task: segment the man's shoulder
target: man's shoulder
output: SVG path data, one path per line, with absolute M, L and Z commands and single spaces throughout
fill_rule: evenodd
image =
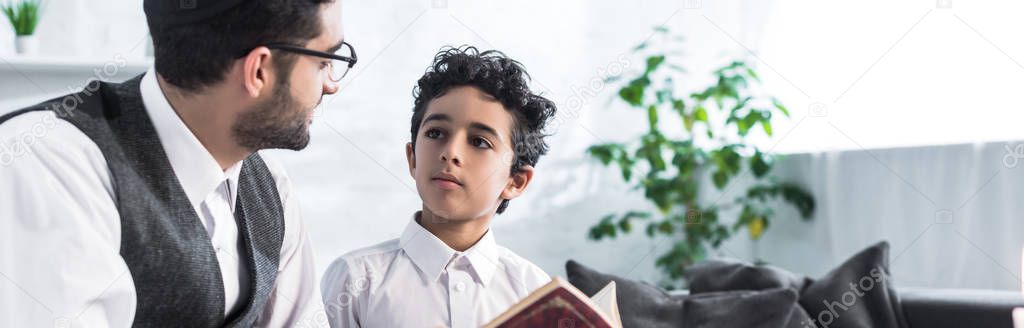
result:
M 103 83 L 99 81 L 91 81 L 83 90 L 58 96 L 14 110 L 0 109 L 0 143 L 4 146 L 0 150 L 14 152 L 19 155 L 33 151 L 44 154 L 47 150 L 70 156 L 57 156 L 65 158 L 80 155 L 101 155 L 99 147 L 90 135 L 89 131 L 84 130 L 80 125 L 91 117 L 95 120 L 104 117 L 99 113 L 104 109 L 101 88 Z
M 46 164 L 55 161 L 70 161 L 79 166 L 83 164 L 101 164 L 105 167 L 104 158 L 97 144 L 78 128 L 69 122 L 58 117 L 54 111 L 45 110 L 24 112 L 10 117 L 0 125 L 0 164 L 7 166 L 16 161 L 28 158 L 34 158 Z M 83 159 L 100 159 L 86 163 L 76 162 Z
M 105 88 L 124 88 L 123 86 L 131 87 L 132 80 L 121 83 L 110 83 L 98 80 L 92 80 L 80 90 L 57 96 L 29 105 L 16 101 L 17 110 L 9 110 L 9 108 L 0 108 L 0 124 L 14 118 L 42 113 L 50 113 L 66 121 L 78 123 L 86 122 L 95 125 L 95 121 L 107 120 L 112 115 L 116 115 L 114 109 L 106 105 L 110 95 Z
M 52 213 L 51 219 L 89 218 L 94 230 L 118 226 L 107 219 L 117 219 L 114 201 L 116 200 L 106 159 L 96 144 L 75 126 L 59 118 L 51 111 L 33 111 L 14 116 L 0 125 L 0 180 L 5 182 L 2 189 L 24 195 L 21 202 L 6 204 L 7 209 L 14 208 L 14 213 L 29 211 L 36 213 Z M 114 238 L 119 235 L 116 229 L 111 229 L 104 235 Z M 65 197 L 65 201 L 53 201 Z
M 0 136 L 8 138 L 12 138 L 21 133 L 32 132 L 32 128 L 51 130 L 59 124 L 58 119 L 53 111 L 43 110 L 32 107 L 11 111 L 7 111 L 0 114 Z M 40 134 L 50 131 L 35 131 Z M 71 124 L 64 122 L 68 127 Z
M 274 180 L 275 181 L 275 185 L 283 203 L 287 202 L 292 193 L 292 181 L 286 170 L 284 165 L 276 158 L 275 154 L 269 154 L 263 150 L 257 151 L 257 153 Z
M 288 179 L 288 175 L 286 170 L 284 166 L 276 156 L 275 154 L 269 153 L 265 150 L 260 150 L 256 152 L 275 180 Z

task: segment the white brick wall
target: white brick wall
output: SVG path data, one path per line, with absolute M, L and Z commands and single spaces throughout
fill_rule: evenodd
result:
M 615 170 L 606 170 L 585 157 L 584 150 L 589 144 L 626 138 L 642 131 L 646 122 L 611 99 L 616 90 L 611 86 L 587 85 L 604 77 L 600 71 L 624 63 L 621 54 L 649 36 L 652 27 L 668 21 L 676 30 L 699 29 L 710 31 L 699 19 L 700 13 L 681 11 L 672 15 L 679 6 L 679 1 L 641 1 L 626 7 L 621 1 L 485 1 L 453 0 L 445 1 L 348 1 L 344 4 L 346 36 L 359 53 L 361 59 L 338 95 L 326 99 L 312 128 L 313 139 L 309 148 L 301 152 L 276 151 L 272 154 L 288 166 L 316 249 L 318 266 L 322 271 L 332 259 L 350 250 L 397 236 L 420 204 L 404 160 L 404 145 L 408 140 L 413 86 L 441 46 L 469 44 L 485 49 L 496 48 L 522 62 L 534 78 L 534 86 L 561 106 L 556 135 L 550 138 L 551 154 L 541 159 L 535 181 L 524 197 L 513 201 L 508 212 L 493 221 L 498 241 L 534 262 L 553 275 L 564 275 L 564 261 L 573 258 L 602 270 L 651 281 L 658 281 L 650 249 L 668 246 L 637 234 L 612 242 L 592 243 L 585 238 L 588 227 L 606 213 L 646 206 L 639 194 L 626 194 Z M 38 31 L 41 55 L 107 58 L 119 53 L 138 59 L 145 47 L 146 28 L 140 1 L 50 0 Z M 18 94 L 18 100 L 0 99 L 0 105 L 5 111 L 66 90 L 66 80 L 80 78 L 49 74 L 10 75 L 0 76 L 0 87 L 5 95 Z M 694 33 L 690 41 L 709 51 L 696 57 L 717 58 L 721 53 L 704 33 Z M 0 24 L 0 58 L 13 55 L 13 38 L 8 24 Z M 29 88 L 23 79 L 37 81 L 47 93 Z M 723 14 L 719 24 L 730 26 L 730 17 Z M 703 14 L 712 15 L 717 12 L 704 5 Z M 691 69 L 699 72 L 703 66 L 692 64 Z
M 498 241 L 555 275 L 564 275 L 563 262 L 571 257 L 604 271 L 650 281 L 658 281 L 653 259 L 668 243 L 635 235 L 612 242 L 593 243 L 584 239 L 588 227 L 604 214 L 647 206 L 638 193 L 628 193 L 614 170 L 603 169 L 583 155 L 588 144 L 634 137 L 646 126 L 642 115 L 610 100 L 616 91 L 610 86 L 587 87 L 603 70 L 622 63 L 618 55 L 649 36 L 651 27 L 664 23 L 686 35 L 685 57 L 695 85 L 703 83 L 710 68 L 747 54 L 733 39 L 756 49 L 764 22 L 774 19 L 774 27 L 802 41 L 803 32 L 863 31 L 837 28 L 824 23 L 836 17 L 816 12 L 817 6 L 795 6 L 794 1 L 727 0 L 553 1 L 438 0 L 368 1 L 345 1 L 346 36 L 362 57 L 340 94 L 327 99 L 312 129 L 313 139 L 308 150 L 272 153 L 289 167 L 322 268 L 344 252 L 396 236 L 420 204 L 406 169 L 403 145 L 408 139 L 412 87 L 440 46 L 469 44 L 501 50 L 525 64 L 538 88 L 560 105 L 560 115 L 550 154 L 540 161 L 535 182 L 523 197 L 512 202 L 509 212 L 493 221 Z M 922 236 L 918 226 L 932 223 L 932 208 L 919 204 L 877 205 L 893 203 L 892 194 L 918 202 L 920 197 L 890 173 L 892 166 L 930 195 L 943 195 L 958 203 L 980 187 L 1002 156 L 1002 144 L 988 143 L 973 152 L 957 146 L 877 152 L 886 166 L 877 165 L 874 153 L 834 152 L 824 156 L 796 155 L 777 172 L 809 186 L 820 196 L 818 217 L 811 223 L 779 219 L 757 247 L 741 233 L 725 245 L 726 255 L 748 258 L 758 246 L 764 259 L 796 271 L 819 276 L 853 252 L 878 239 L 891 240 L 894 253 L 906 251 L 892 271 L 909 285 L 1016 289 L 1018 283 L 1009 268 L 1017 268 L 1017 202 L 1005 200 L 1016 193 L 1017 171 L 1008 170 L 972 200 L 968 213 L 957 213 L 956 220 L 979 215 L 961 236 L 941 226 Z M 42 55 L 99 58 L 100 62 L 119 54 L 132 58 L 141 57 L 146 29 L 139 0 L 49 0 L 39 30 Z M 827 40 L 852 47 L 825 47 L 812 37 L 806 45 L 778 43 L 761 56 L 788 74 L 800 66 L 816 73 L 796 80 L 801 86 L 846 82 L 830 68 L 873 61 L 892 41 L 881 34 L 868 33 L 879 47 L 856 47 L 851 37 L 830 34 Z M 79 85 L 89 74 L 60 72 L 19 74 L 0 70 L 0 113 L 66 91 L 69 85 Z M 771 93 L 796 101 L 789 107 L 799 119 L 807 105 L 802 96 L 786 97 L 797 92 L 770 67 L 760 69 Z M 983 27 L 980 7 L 962 6 L 965 19 L 976 22 L 981 33 L 1012 33 L 995 25 L 1009 21 L 1001 15 L 1015 11 L 983 6 L 996 15 Z M 792 50 L 805 48 L 856 49 L 854 61 Z M 13 35 L 5 21 L 0 24 L 0 60 L 13 58 Z M 907 22 L 887 18 L 894 39 L 927 8 L 914 8 Z M 825 173 L 844 174 L 848 171 L 862 175 L 869 172 L 874 179 L 831 180 Z M 833 126 L 808 119 L 800 131 L 834 130 Z M 958 63 L 954 68 L 997 74 L 938 55 L 934 59 Z M 770 13 L 770 9 L 809 19 L 813 24 L 799 23 Z M 891 96 L 862 91 L 861 101 L 893 100 Z M 943 160 L 923 164 L 914 160 L 919 155 L 945 154 Z M 983 41 L 955 20 L 950 20 L 955 28 L 975 42 Z M 798 133 L 786 140 L 821 141 L 817 134 Z M 974 48 L 989 51 L 1013 71 L 1013 66 L 986 43 Z M 875 117 L 847 104 L 858 119 Z M 928 170 L 959 173 L 953 177 L 927 175 Z M 917 92 L 941 102 L 943 92 Z M 1004 37 L 989 38 L 1003 47 L 1014 45 Z M 969 82 L 971 76 L 953 72 L 952 77 Z M 898 98 L 916 102 L 922 99 L 901 94 Z M 867 162 L 850 168 L 851 158 Z M 885 6 L 888 17 L 901 12 Z M 887 114 L 885 124 L 900 124 Z M 782 209 L 779 216 L 793 215 L 792 210 Z M 786 131 L 785 124 L 776 124 L 776 132 Z M 879 86 L 867 81 L 857 87 Z

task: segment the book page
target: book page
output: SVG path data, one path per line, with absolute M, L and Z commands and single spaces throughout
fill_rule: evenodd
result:
M 590 298 L 611 321 L 611 324 L 615 327 L 622 327 L 620 315 L 618 310 L 616 292 L 616 286 L 614 281 L 612 281 Z

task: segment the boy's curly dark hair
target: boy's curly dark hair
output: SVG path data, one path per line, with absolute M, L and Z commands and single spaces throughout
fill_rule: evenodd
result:
M 428 104 L 454 87 L 472 86 L 495 98 L 513 115 L 513 125 L 511 133 L 512 145 L 515 157 L 510 174 L 518 173 L 524 165 L 536 166 L 540 157 L 547 153 L 548 147 L 544 140 L 546 136 L 543 132 L 546 124 L 554 117 L 556 110 L 555 103 L 529 90 L 530 77 L 521 64 L 498 51 L 492 50 L 482 52 L 472 46 L 444 47 L 435 57 L 433 63 L 419 80 L 413 91 L 413 95 L 415 99 L 411 124 L 411 139 L 414 146 Z M 498 214 L 503 213 L 509 203 L 507 199 L 502 201 L 497 210 Z

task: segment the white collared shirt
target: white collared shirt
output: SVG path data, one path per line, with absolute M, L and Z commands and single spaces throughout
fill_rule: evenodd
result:
M 464 252 L 457 252 L 421 226 L 416 220 L 417 213 L 409 223 L 400 238 L 351 252 L 342 256 L 333 262 L 326 272 L 322 282 L 325 309 L 332 327 L 449 327 L 456 328 L 481 326 L 496 317 L 537 288 L 550 281 L 550 277 L 537 266 L 496 243 L 493 231 L 489 230 L 474 246 Z
M 50 111 L 24 113 L 0 125 L 0 244 L 0 316 L 15 326 L 49 326 L 126 327 L 131 325 L 136 309 L 136 294 L 131 276 L 120 254 L 120 223 L 109 170 L 99 147 L 79 130 Z M 151 68 L 139 85 L 143 103 L 176 176 L 208 234 L 217 256 L 224 285 L 226 313 L 241 310 L 248 298 L 249 282 L 234 214 L 241 161 L 224 171 L 177 115 L 166 99 Z M 264 156 L 281 197 L 285 218 L 285 232 L 275 288 L 258 322 L 260 326 L 322 326 L 324 321 L 312 251 L 288 177 L 281 166 Z

